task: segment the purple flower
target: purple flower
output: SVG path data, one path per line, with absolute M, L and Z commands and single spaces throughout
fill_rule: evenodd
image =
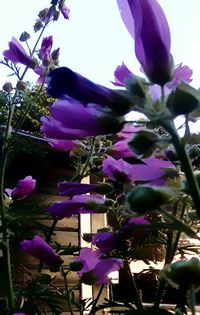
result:
M 65 19 L 69 19 L 69 16 L 70 10 L 65 4 L 61 4 L 60 7 L 61 12 L 63 16 Z
M 40 50 L 39 51 L 39 55 L 44 64 L 45 65 L 49 64 L 51 58 L 50 55 L 53 43 L 53 39 L 52 36 L 48 36 L 48 37 L 43 38 Z
M 171 90 L 171 89 L 175 89 L 181 82 L 190 83 L 192 82 L 192 78 L 191 77 L 193 73 L 193 71 L 189 66 L 185 65 L 183 66 L 181 62 L 180 64 L 176 65 L 175 73 L 174 76 L 173 80 L 167 83 L 166 86 L 167 88 Z
M 104 284 L 108 283 L 109 279 L 109 275 L 110 273 L 118 270 L 123 267 L 123 263 L 122 259 L 116 258 L 108 258 L 102 259 L 102 254 L 99 250 L 93 251 L 92 249 L 88 248 L 82 248 L 79 256 L 74 258 L 75 263 L 76 262 L 81 262 L 82 264 L 82 268 L 81 270 L 77 272 L 81 279 L 81 282 L 91 285 L 95 283 L 98 284 Z
M 163 86 L 166 82 L 170 81 L 173 75 L 173 59 L 170 53 L 171 40 L 169 26 L 165 15 L 157 0 L 147 0 L 143 1 L 139 0 L 117 0 L 118 5 L 121 12 L 122 18 L 128 30 L 135 40 L 135 52 L 136 56 L 148 78 L 153 82 Z
M 25 252 L 37 258 L 43 262 L 44 262 L 49 266 L 53 268 L 59 267 L 63 262 L 63 261 L 60 257 L 54 250 L 44 239 L 37 235 L 35 235 L 33 239 L 29 240 L 23 240 L 20 244 L 20 248 Z
M 28 315 L 26 314 L 21 312 L 19 313 L 20 312 L 15 313 L 17 312 L 13 313 L 13 315 Z
M 114 74 L 115 82 L 111 82 L 116 86 L 124 87 L 125 86 L 125 82 L 126 80 L 130 80 L 134 75 L 126 66 L 122 61 L 122 64 L 118 66 L 117 67 L 114 72 Z
M 82 146 L 83 146 L 80 141 L 76 140 L 65 140 L 51 139 L 49 142 L 50 145 L 54 148 L 59 150 L 70 151 L 78 148 Z
M 128 112 L 132 104 L 127 95 L 126 92 L 116 91 L 94 83 L 93 82 L 65 67 L 60 67 L 49 72 L 47 79 L 47 91 L 49 95 L 55 98 L 66 99 L 72 98 L 73 99 L 82 102 L 86 106 L 91 103 L 95 104 L 99 104 L 99 106 L 111 108 L 114 112 L 120 115 L 123 115 Z
M 123 139 L 121 140 L 130 139 L 133 135 L 133 134 L 143 129 L 141 127 L 137 127 L 130 123 L 128 123 L 124 125 L 123 129 L 119 132 L 117 134 L 118 138 Z
M 99 106 L 94 104 L 90 104 L 86 107 L 82 104 L 76 101 L 71 99 L 72 100 L 64 100 L 55 102 L 51 107 L 51 116 L 43 117 L 41 118 L 42 124 L 41 130 L 44 134 L 45 137 L 55 139 L 66 140 L 81 139 L 88 136 L 102 135 L 105 134 L 114 133 L 122 129 L 123 123 L 123 119 L 120 118 L 108 112 L 104 112 Z
M 126 141 L 118 141 L 112 146 L 111 151 L 111 155 L 116 159 L 124 158 L 129 157 L 136 157 L 135 153 L 132 151 L 128 145 L 128 142 Z
M 110 156 L 106 156 L 108 157 L 103 161 L 103 172 L 108 178 L 114 180 L 112 181 L 117 181 L 123 183 L 125 182 L 134 180 L 134 175 L 132 171 L 132 165 L 126 162 L 122 159 L 116 160 Z
M 4 51 L 3 52 L 4 57 L 9 60 L 15 63 L 20 63 L 31 68 L 33 68 L 37 65 L 36 64 L 35 60 L 27 54 L 25 50 L 18 40 L 14 37 L 13 36 L 11 40 L 9 43 L 9 49 Z
M 105 201 L 104 197 L 100 195 L 77 195 L 72 198 L 72 199 L 61 202 L 57 202 L 51 205 L 47 208 L 47 211 L 54 217 L 58 218 L 59 220 L 64 218 L 68 218 L 72 216 L 73 215 L 81 213 L 89 213 L 106 212 L 106 208 L 102 207 Z
M 99 185 L 95 184 L 84 184 L 76 182 L 69 182 L 66 181 L 58 183 L 58 187 L 59 195 L 63 196 L 67 196 L 71 197 L 71 196 L 84 194 L 95 191 L 95 188 Z
M 123 226 L 121 231 L 121 235 L 126 239 L 129 239 L 133 237 L 143 237 L 147 234 L 147 230 L 140 229 L 140 225 L 147 226 L 147 229 L 150 224 L 150 222 L 146 219 L 143 217 L 131 217 L 128 221 L 128 223 Z
M 18 199 L 18 200 L 22 199 L 26 197 L 35 189 L 36 181 L 36 180 L 31 177 L 33 176 L 28 176 L 23 179 L 19 180 L 18 184 L 17 185 L 14 189 L 8 189 L 10 188 L 5 189 L 5 191 L 8 195 L 14 199 Z
M 169 161 L 162 160 L 154 157 L 151 157 L 142 159 L 143 164 L 140 164 L 132 165 L 132 171 L 134 175 L 135 181 L 140 181 L 149 182 L 150 185 L 155 185 L 159 186 L 164 185 L 165 181 L 164 177 L 166 173 L 165 170 L 166 169 L 170 168 L 174 168 L 174 165 Z
M 114 250 L 116 246 L 116 242 L 115 237 L 113 233 L 114 232 L 97 232 L 92 238 L 92 244 L 99 248 L 102 253 L 109 253 L 113 250 Z

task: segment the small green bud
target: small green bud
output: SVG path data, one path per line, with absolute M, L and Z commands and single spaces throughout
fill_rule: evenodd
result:
M 171 92 L 167 100 L 167 106 L 168 108 L 174 116 L 182 115 L 187 114 L 194 110 L 195 109 L 199 106 L 200 100 L 199 92 L 188 84 L 182 82 L 176 89 L 175 91 Z
M 2 86 L 4 87 L 2 87 L 5 92 L 10 93 L 12 92 L 13 88 L 12 83 L 11 82 L 7 82 Z
M 81 277 L 81 282 L 88 285 L 92 285 L 95 284 L 95 283 L 98 279 L 99 278 L 95 276 L 92 270 L 91 271 L 85 272 Z
M 72 271 L 80 271 L 83 267 L 83 263 L 81 262 L 73 262 L 69 263 L 69 269 Z
M 161 188 L 145 185 L 147 186 L 136 186 L 133 191 L 132 191 L 127 195 L 126 200 L 131 211 L 133 211 L 139 214 L 144 214 L 149 211 L 152 211 L 157 209 L 161 206 L 167 203 L 171 202 L 172 198 L 173 200 L 174 194 L 170 189 L 165 188 Z
M 19 40 L 22 42 L 24 42 L 28 40 L 29 38 L 30 40 L 30 34 L 25 31 L 23 32 L 22 33 L 20 36 Z
M 53 16 L 53 20 L 56 21 L 58 20 L 60 13 L 59 11 L 54 11 Z
M 138 155 L 143 157 L 144 158 L 151 156 L 157 147 L 157 142 L 159 141 L 160 137 L 155 133 L 151 131 L 147 130 L 144 130 L 137 132 L 133 138 L 128 143 L 129 147 Z
M 169 265 L 166 265 L 162 272 L 162 276 L 173 286 L 177 287 L 178 286 L 182 286 L 187 289 L 193 284 L 198 290 L 200 287 L 200 262 L 198 258 L 194 257 L 187 261 L 178 261 Z
M 16 85 L 17 90 L 21 91 L 25 91 L 27 88 L 27 83 L 22 81 L 18 81 Z
M 49 10 L 48 8 L 45 8 L 39 12 L 38 17 L 39 17 L 41 21 L 45 21 L 47 17 Z

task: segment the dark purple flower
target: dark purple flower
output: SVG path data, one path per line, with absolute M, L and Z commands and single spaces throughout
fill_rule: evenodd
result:
M 83 248 L 80 252 L 79 256 L 74 258 L 75 263 L 76 262 L 81 262 L 82 264 L 82 268 L 81 270 L 77 272 L 80 277 L 81 281 L 82 282 L 89 285 L 95 284 L 104 284 L 108 283 L 109 279 L 109 275 L 110 273 L 118 270 L 123 267 L 123 263 L 122 259 L 118 258 L 108 258 L 102 259 L 102 253 L 98 250 L 94 251 L 90 248 Z
M 114 74 L 115 82 L 111 82 L 116 86 L 124 87 L 125 86 L 125 82 L 126 80 L 130 80 L 134 75 L 126 66 L 122 61 L 122 64 L 118 66 L 117 67 L 114 72 Z
M 135 53 L 144 71 L 150 80 L 154 83 L 158 83 L 159 85 L 163 85 L 172 79 L 174 70 L 173 63 L 173 59 L 170 53 L 171 42 L 169 26 L 165 15 L 157 0 L 147 0 L 143 1 L 139 0 L 117 0 L 118 5 L 121 13 L 122 18 L 128 30 L 135 40 Z
M 133 237 L 144 237 L 147 233 L 147 231 L 148 230 L 140 229 L 140 226 L 147 226 L 147 229 L 150 224 L 150 223 L 147 219 L 142 216 L 143 217 L 131 217 L 128 221 L 128 223 L 123 226 L 121 231 L 121 235 L 126 239 L 129 239 Z
M 36 180 L 31 177 L 33 176 L 28 176 L 23 179 L 19 180 L 18 184 L 17 185 L 14 189 L 5 189 L 5 191 L 8 195 L 14 199 L 22 199 L 26 197 L 35 189 L 36 181 Z
M 55 102 L 51 107 L 51 116 L 43 117 L 41 118 L 42 124 L 41 130 L 44 134 L 45 137 L 55 139 L 66 140 L 81 139 L 88 136 L 102 135 L 105 134 L 114 133 L 122 129 L 123 123 L 123 119 L 116 116 L 113 113 L 105 112 L 98 106 L 94 104 L 89 104 L 86 108 L 80 103 L 76 101 L 71 99 L 72 100 L 64 100 Z
M 132 165 L 126 162 L 122 159 L 117 160 L 111 157 L 112 156 L 107 156 L 105 160 L 104 158 L 103 165 L 103 172 L 108 178 L 114 180 L 112 181 L 117 181 L 123 183 L 127 181 L 131 181 L 135 178 L 133 173 L 132 170 Z
M 27 314 L 20 312 L 17 312 L 13 313 L 13 315 L 27 315 Z
M 57 202 L 51 205 L 47 208 L 47 211 L 54 217 L 58 218 L 59 220 L 64 218 L 68 218 L 72 216 L 73 215 L 81 213 L 89 213 L 106 212 L 106 209 L 102 207 L 105 201 L 104 197 L 100 195 L 77 195 L 72 198 L 72 199 L 61 202 Z
M 9 43 L 9 49 L 4 51 L 3 52 L 3 56 L 7 59 L 15 63 L 20 63 L 31 68 L 33 68 L 37 65 L 36 64 L 35 60 L 27 54 L 25 50 L 18 40 L 14 37 L 13 36 L 11 40 Z
M 116 240 L 113 232 L 97 232 L 92 238 L 92 244 L 99 248 L 99 250 L 103 253 L 109 253 L 113 250 L 115 249 L 116 245 Z
M 20 248 L 25 252 L 37 258 L 43 262 L 45 262 L 48 266 L 53 267 L 59 267 L 63 262 L 63 261 L 60 257 L 54 250 L 44 239 L 37 235 L 35 235 L 33 239 L 29 240 L 23 240 L 20 244 Z
M 112 90 L 103 86 L 96 84 L 82 76 L 65 67 L 60 67 L 49 72 L 47 79 L 47 91 L 50 96 L 61 99 L 66 98 L 72 98 L 83 103 L 85 105 L 92 103 L 98 104 L 101 106 L 110 108 L 119 115 L 123 115 L 128 112 L 132 104 L 125 92 Z
M 63 196 L 67 196 L 71 197 L 71 196 L 84 194 L 95 191 L 95 188 L 99 185 L 95 184 L 87 184 L 75 182 L 69 182 L 66 181 L 58 183 L 58 187 L 59 195 Z
M 39 55 L 41 60 L 43 61 L 44 65 L 48 65 L 50 61 L 51 57 L 50 55 L 53 43 L 53 38 L 52 36 L 48 36 L 48 37 L 43 38 L 40 50 L 39 51 Z

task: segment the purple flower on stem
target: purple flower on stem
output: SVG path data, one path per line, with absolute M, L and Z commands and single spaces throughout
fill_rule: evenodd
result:
M 31 68 L 33 68 L 37 65 L 36 64 L 35 60 L 27 54 L 25 50 L 18 40 L 14 37 L 13 36 L 11 40 L 9 43 L 9 49 L 4 51 L 3 52 L 3 56 L 7 59 L 15 63 L 20 63 Z
M 126 92 L 116 91 L 94 83 L 93 82 L 65 67 L 60 67 L 49 72 L 47 79 L 47 91 L 49 95 L 55 98 L 66 99 L 72 98 L 73 99 L 82 102 L 86 106 L 91 103 L 95 104 L 99 104 L 100 107 L 107 107 L 111 109 L 116 113 L 120 115 L 123 115 L 128 112 L 132 104 L 127 95 Z
M 119 138 L 123 140 L 130 139 L 133 135 L 135 133 L 143 129 L 141 128 L 143 127 L 138 127 L 137 125 L 137 127 L 130 123 L 128 123 L 124 125 L 123 129 L 119 132 L 117 134 L 118 138 Z
M 134 175 L 132 171 L 132 165 L 126 162 L 122 159 L 117 160 L 111 157 L 112 156 L 107 156 L 107 157 L 103 162 L 103 172 L 108 178 L 114 180 L 112 181 L 117 181 L 123 183 L 125 182 L 134 180 Z
M 23 240 L 20 244 L 20 248 L 25 252 L 37 258 L 41 261 L 45 263 L 52 268 L 55 268 L 60 266 L 63 262 L 63 261 L 60 257 L 54 250 L 44 239 L 37 235 L 35 235 L 33 239 L 29 240 Z
M 36 180 L 31 177 L 33 176 L 28 176 L 23 179 L 19 180 L 18 184 L 17 185 L 14 189 L 8 189 L 10 188 L 5 189 L 5 191 L 8 195 L 14 199 L 18 199 L 18 200 L 22 199 L 26 197 L 35 189 L 36 181 Z
M 113 232 L 97 232 L 92 238 L 92 244 L 99 248 L 99 250 L 103 253 L 109 253 L 113 250 L 115 249 L 116 245 L 116 240 L 114 235 Z
M 26 314 L 21 312 L 19 313 L 20 312 L 15 313 L 17 312 L 13 313 L 13 315 L 28 315 Z
M 44 65 L 48 65 L 50 61 L 51 58 L 50 55 L 53 43 L 53 38 L 52 36 L 48 36 L 48 37 L 43 38 L 40 50 L 39 51 L 39 55 L 44 64 Z
M 125 86 L 125 82 L 126 80 L 130 80 L 134 75 L 126 66 L 122 61 L 122 64 L 118 66 L 117 67 L 114 72 L 114 74 L 115 82 L 111 82 L 116 86 L 124 87 Z
M 69 218 L 73 215 L 77 214 L 92 213 L 102 213 L 106 212 L 106 208 L 102 207 L 105 201 L 104 197 L 100 195 L 77 195 L 72 198 L 72 199 L 61 202 L 57 202 L 51 205 L 47 208 L 47 211 L 54 217 L 58 219 Z
M 72 140 L 81 139 L 88 136 L 102 135 L 116 132 L 122 129 L 123 123 L 123 119 L 116 116 L 112 113 L 102 111 L 101 107 L 94 104 L 90 104 L 86 107 L 82 104 L 76 101 L 71 99 L 72 100 L 64 100 L 55 102 L 51 107 L 51 116 L 42 117 L 41 119 L 42 125 L 41 130 L 44 134 L 45 137 L 54 139 L 67 140 Z
M 65 4 L 61 4 L 60 6 L 60 10 L 62 14 L 65 19 L 69 19 L 69 16 L 70 10 Z
M 117 0 L 123 21 L 128 30 L 135 41 L 135 54 L 145 73 L 152 82 L 163 86 L 166 83 L 170 81 L 173 76 L 174 69 L 173 64 L 173 59 L 170 53 L 171 42 L 169 26 L 165 15 L 157 0 L 147 0 L 143 1 L 139 0 Z
M 121 233 L 123 236 L 123 238 L 129 239 L 133 237 L 141 237 L 146 235 L 147 234 L 147 230 L 143 229 L 140 229 L 140 226 L 148 227 L 146 228 L 149 230 L 148 228 L 150 224 L 150 222 L 146 219 L 143 217 L 132 217 L 127 221 L 129 222 L 122 227 Z
M 59 195 L 63 196 L 67 196 L 71 197 L 71 196 L 84 194 L 95 191 L 95 188 L 99 185 L 95 184 L 84 184 L 76 182 L 69 182 L 66 181 L 58 183 L 58 187 Z
M 111 151 L 111 155 L 116 159 L 124 158 L 129 157 L 136 157 L 135 153 L 132 151 L 128 145 L 128 142 L 126 141 L 118 141 L 112 146 Z
M 175 89 L 181 82 L 190 83 L 192 82 L 192 78 L 191 77 L 193 73 L 193 71 L 190 67 L 186 65 L 182 65 L 182 63 L 181 63 L 177 65 L 176 66 L 176 67 L 173 80 L 167 83 L 166 86 L 167 88 L 171 90 L 171 89 Z
M 109 275 L 110 273 L 118 270 L 123 267 L 123 263 L 122 259 L 116 258 L 108 258 L 102 259 L 102 254 L 99 250 L 93 251 L 92 249 L 88 248 L 85 248 L 81 249 L 80 254 L 78 257 L 74 258 L 74 262 L 78 262 L 82 263 L 82 268 L 81 270 L 77 272 L 80 277 L 81 281 L 82 282 L 89 285 L 95 284 L 105 284 L 109 282 Z

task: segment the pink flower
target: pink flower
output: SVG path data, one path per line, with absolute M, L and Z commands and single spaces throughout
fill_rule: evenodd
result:
M 33 176 L 28 176 L 23 179 L 19 180 L 18 184 L 17 185 L 14 189 L 8 189 L 10 188 L 5 189 L 5 191 L 8 195 L 14 199 L 18 199 L 18 200 L 22 199 L 26 197 L 35 189 L 36 181 L 36 180 L 31 177 Z
M 108 258 L 102 259 L 102 254 L 99 250 L 93 251 L 92 249 L 88 248 L 84 248 L 80 250 L 80 255 L 73 260 L 76 262 L 81 262 L 82 264 L 82 268 L 81 270 L 77 272 L 81 279 L 81 282 L 91 285 L 95 283 L 98 284 L 104 284 L 108 283 L 109 279 L 109 275 L 110 273 L 118 270 L 123 266 L 123 262 L 122 259 L 116 258 Z

